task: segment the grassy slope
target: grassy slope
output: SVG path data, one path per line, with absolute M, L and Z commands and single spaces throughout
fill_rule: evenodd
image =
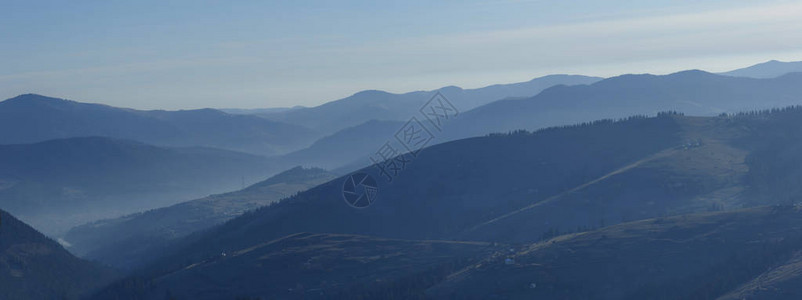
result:
M 632 220 L 694 212 L 739 208 L 743 206 L 742 193 L 744 177 L 749 171 L 745 161 L 748 150 L 734 144 L 748 134 L 746 130 L 726 123 L 725 119 L 675 116 L 678 127 L 678 144 L 619 167 L 614 170 L 542 200 L 536 201 L 517 210 L 483 222 L 461 233 L 459 237 L 465 239 L 515 241 L 519 242 L 537 240 L 545 233 L 554 234 L 579 231 Z
M 96 296 L 97 300 L 135 294 L 144 299 L 162 299 L 166 294 L 182 299 L 232 299 L 236 297 L 261 297 L 265 299 L 344 297 L 349 298 L 363 297 L 374 298 L 385 298 L 389 297 L 412 298 L 423 296 L 421 286 L 427 286 L 441 279 L 447 274 L 467 265 L 475 257 L 481 257 L 498 249 L 487 243 L 471 242 L 398 240 L 354 235 L 300 233 L 243 248 L 236 248 L 205 259 L 180 270 L 145 281 L 141 289 L 132 289 L 134 280 L 125 281 L 112 286 Z
M 758 276 L 769 268 L 784 264 L 802 248 L 802 213 L 798 206 L 773 206 L 736 211 L 653 219 L 617 225 L 594 231 L 563 236 L 532 245 L 513 253 L 498 255 L 453 274 L 448 280 L 429 290 L 430 295 L 484 298 L 498 296 L 504 299 L 532 299 L 537 298 L 560 299 L 593 298 L 602 299 L 709 299 L 723 295 Z M 504 264 L 501 260 L 508 257 L 514 259 L 514 265 Z

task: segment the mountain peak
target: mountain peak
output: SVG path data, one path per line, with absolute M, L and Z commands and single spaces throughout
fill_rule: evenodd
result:
M 463 90 L 461 87 L 453 85 L 448 85 L 450 86 L 447 86 L 437 89 L 437 91 L 448 91 L 446 92 L 453 91 L 458 91 Z
M 772 60 L 747 67 L 726 72 L 720 73 L 722 75 L 738 77 L 763 78 L 775 78 L 789 73 L 798 72 L 802 72 L 802 61 L 795 61 L 787 62 L 776 60 Z
M 59 109 L 69 109 L 79 107 L 105 106 L 107 105 L 85 103 L 59 98 L 30 93 L 28 94 L 23 94 L 0 102 L 0 105 L 7 107 L 12 107 L 20 109 L 36 109 L 40 108 Z
M 364 90 L 356 93 L 351 96 L 354 97 L 359 97 L 361 96 L 368 97 L 391 94 L 387 92 L 379 90 Z
M 10 98 L 1 102 L 27 102 L 38 101 L 42 102 L 46 101 L 57 102 L 73 102 L 68 100 L 59 98 L 50 97 L 42 95 L 31 93 L 23 94 Z
M 693 75 L 697 76 L 702 75 L 716 75 L 709 72 L 697 69 L 689 69 L 691 70 L 686 70 L 673 73 L 672 73 L 667 76 L 682 76 Z

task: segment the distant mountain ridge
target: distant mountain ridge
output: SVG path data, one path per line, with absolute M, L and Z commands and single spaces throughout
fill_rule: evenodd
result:
M 465 111 L 501 99 L 513 97 L 530 97 L 549 87 L 556 85 L 566 85 L 589 84 L 600 80 L 603 78 L 577 75 L 549 75 L 531 80 L 527 82 L 508 84 L 500 84 L 474 89 L 464 89 L 454 86 L 450 86 L 431 91 L 418 91 L 400 94 L 396 94 L 375 90 L 360 91 L 351 96 L 314 107 L 298 109 L 276 114 L 262 115 L 266 118 L 277 121 L 292 124 L 306 126 L 327 134 L 331 134 L 339 130 L 361 124 L 370 120 L 391 121 L 405 121 L 414 115 L 435 93 L 439 92 L 447 98 L 460 110 Z
M 560 126 L 608 118 L 615 119 L 635 115 L 653 115 L 661 111 L 677 111 L 696 116 L 713 116 L 718 114 L 789 106 L 802 104 L 802 73 L 791 73 L 772 79 L 758 79 L 724 76 L 697 70 L 690 70 L 667 75 L 633 74 L 608 78 L 589 85 L 565 86 L 554 86 L 531 98 L 504 100 L 494 102 L 463 113 L 452 122 L 444 133 L 446 141 L 496 132 L 505 132 L 517 129 L 531 130 L 553 126 Z
M 466 111 L 447 123 L 442 132 L 437 132 L 431 144 L 501 132 L 508 132 L 521 129 L 530 130 L 581 123 L 601 119 L 614 119 L 637 115 L 653 115 L 661 111 L 681 111 L 689 115 L 706 116 L 802 104 L 802 73 L 790 73 L 776 78 L 760 79 L 725 76 L 697 70 L 690 70 L 667 75 L 631 74 L 604 79 L 587 85 L 558 85 L 547 88 L 538 94 L 528 98 L 503 99 Z M 347 128 L 320 140 L 308 148 L 284 156 L 297 164 L 317 162 L 322 166 L 333 168 L 353 168 L 370 164 L 368 157 L 373 154 L 403 126 L 403 120 L 393 127 L 389 122 L 379 123 L 372 121 Z M 337 149 L 336 154 L 324 155 L 325 149 Z M 419 116 L 417 112 L 411 112 L 406 117 Z M 380 96 L 382 92 L 371 92 Z M 337 160 L 327 159 L 335 156 Z
M 291 107 L 286 107 L 264 108 L 247 109 L 235 108 L 230 108 L 218 109 L 221 111 L 231 114 L 242 114 L 246 115 L 253 114 L 265 114 L 280 113 L 292 110 L 298 109 L 305 108 L 304 106 L 295 106 Z
M 559 84 L 585 84 L 597 81 L 602 78 L 577 75 L 549 75 L 526 82 L 510 84 L 498 84 L 476 89 L 464 89 L 452 86 L 426 92 L 422 91 L 398 94 L 372 90 L 358 92 L 352 96 L 315 107 L 301 107 L 245 110 L 237 109 L 207 109 L 172 111 L 155 110 L 149 111 L 113 107 L 108 105 L 84 103 L 32 94 L 24 94 L 0 102 L 0 144 L 30 143 L 53 139 L 86 136 L 102 136 L 135 140 L 161 146 L 202 146 L 226 149 L 264 155 L 277 155 L 292 152 L 309 146 L 317 139 L 347 128 L 362 124 L 370 120 L 391 121 L 404 121 L 414 114 L 435 92 L 440 92 L 453 101 L 462 111 L 503 98 L 531 96 L 551 86 Z
M 99 136 L 135 140 L 162 146 L 205 146 L 266 155 L 276 154 L 296 149 L 311 143 L 315 136 L 314 132 L 304 127 L 280 123 L 253 116 L 239 115 L 232 115 L 216 110 L 208 109 L 173 111 L 144 111 L 113 107 L 105 105 L 84 103 L 32 94 L 25 94 L 0 102 L 0 144 L 33 143 L 52 139 L 89 136 Z
M 743 68 L 717 74 L 738 77 L 761 78 L 775 78 L 789 73 L 802 72 L 802 61 L 786 62 L 772 60 L 770 61 Z

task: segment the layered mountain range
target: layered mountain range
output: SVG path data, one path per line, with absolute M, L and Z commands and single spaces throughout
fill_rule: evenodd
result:
M 399 94 L 368 90 L 315 107 L 251 110 L 140 111 L 27 94 L 0 102 L 0 209 L 0 223 L 0 298 L 189 299 L 397 298 L 520 299 L 543 298 L 684 299 L 798 298 L 802 247 L 799 225 L 802 170 L 802 74 L 798 63 L 771 62 L 719 74 L 693 70 L 664 75 L 625 75 L 608 78 L 560 75 L 541 77 L 528 82 L 469 89 L 453 87 Z M 386 152 L 390 143 L 403 143 L 413 116 L 431 137 L 418 152 Z M 355 208 L 347 202 L 347 193 L 369 193 L 370 206 Z M 370 183 L 355 189 L 354 174 Z M 440 105 L 422 109 L 435 96 Z M 454 110 L 436 112 L 447 105 Z

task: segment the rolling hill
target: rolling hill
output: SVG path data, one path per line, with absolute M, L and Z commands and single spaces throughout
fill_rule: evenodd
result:
M 802 179 L 796 163 L 800 158 L 802 107 L 710 117 L 688 117 L 671 111 L 654 117 L 637 116 L 618 121 L 606 120 L 572 126 L 465 139 L 427 147 L 388 183 L 373 166 L 359 170 L 378 179 L 377 197 L 371 206 L 359 210 L 343 202 L 343 177 L 251 212 L 183 240 L 164 252 L 165 256 L 144 267 L 129 280 L 145 280 L 150 288 L 191 293 L 201 279 L 220 284 L 203 293 L 253 290 L 256 297 L 268 292 L 237 278 L 275 276 L 264 270 L 287 268 L 265 261 L 267 253 L 229 265 L 222 256 L 270 245 L 298 233 L 364 235 L 385 239 L 467 241 L 494 244 L 494 254 L 472 258 L 482 261 L 445 275 L 436 272 L 414 276 L 426 282 L 389 281 L 388 285 L 373 284 L 354 290 L 348 289 L 347 295 L 405 295 L 430 296 L 527 298 L 533 283 L 539 296 L 563 298 L 585 297 L 596 289 L 605 298 L 688 298 L 761 293 L 754 285 L 795 266 L 794 254 L 802 245 L 796 223 L 799 188 L 780 188 Z M 347 292 L 326 285 L 332 273 L 325 269 L 303 273 L 316 278 L 317 284 L 302 283 L 305 289 Z M 609 260 L 625 264 L 625 273 L 605 276 L 617 264 L 607 264 Z M 678 253 L 647 264 L 636 259 L 657 258 L 664 253 Z M 689 258 L 672 267 L 673 256 Z M 195 272 L 194 267 L 208 265 L 211 271 Z M 777 287 L 794 279 L 771 281 Z M 374 258 L 396 251 L 370 253 Z M 581 283 L 589 288 L 570 288 Z M 738 210 L 758 205 L 764 208 Z M 358 249 L 376 249 L 364 244 Z M 250 270 L 232 275 L 233 270 Z M 316 250 L 316 243 L 304 247 Z
M 138 276 L 119 281 L 95 295 L 95 299 L 123 298 L 156 299 L 168 295 L 177 299 L 256 298 L 352 299 L 392 298 L 415 299 L 742 299 L 796 299 L 802 292 L 797 284 L 802 278 L 802 230 L 802 208 L 794 205 L 775 205 L 740 210 L 655 218 L 615 225 L 579 233 L 564 235 L 535 243 L 509 244 L 475 242 L 398 240 L 341 234 L 299 233 L 241 248 L 231 248 L 193 263 L 186 267 L 152 277 Z
M 379 182 L 378 201 L 366 209 L 354 209 L 345 204 L 342 197 L 343 177 L 318 186 L 293 197 L 246 214 L 208 232 L 197 245 L 189 246 L 193 253 L 181 253 L 182 260 L 222 252 L 224 248 L 235 248 L 299 232 L 314 232 L 358 234 L 407 239 L 440 239 L 454 237 L 478 223 L 557 194 L 665 149 L 680 145 L 679 126 L 673 117 L 664 116 L 659 118 L 637 118 L 624 122 L 607 122 L 558 130 L 548 130 L 535 134 L 502 135 L 461 140 L 434 146 L 425 150 L 391 183 L 386 182 L 372 166 L 362 170 L 373 175 Z M 588 151 L 588 144 L 593 146 L 593 151 Z
M 405 123 L 400 121 L 383 121 L 371 120 L 359 125 L 341 130 L 329 136 L 323 137 L 308 147 L 282 156 L 277 160 L 287 164 L 321 167 L 327 169 L 335 169 L 353 163 L 361 158 L 366 164 L 370 162 L 369 155 L 373 153 L 387 141 L 393 139 L 394 134 L 403 127 Z
M 563 236 L 517 249 L 509 253 L 501 253 L 453 274 L 445 281 L 429 289 L 427 296 L 438 298 L 447 297 L 465 299 L 573 299 L 582 298 L 605 299 L 742 299 L 793 299 L 802 295 L 801 288 L 787 284 L 800 281 L 799 252 L 802 248 L 802 213 L 797 205 L 763 207 L 736 211 L 652 219 L 612 226 L 594 231 Z M 765 282 L 770 275 L 772 285 L 756 287 L 757 282 Z M 515 263 L 505 264 L 504 259 L 510 259 Z
M 233 248 L 178 272 L 154 278 L 134 278 L 116 283 L 94 296 L 94 299 L 162 299 L 166 295 L 179 299 L 258 299 L 354 299 L 358 298 L 383 299 L 399 298 L 408 299 L 422 296 L 414 287 L 439 281 L 446 275 L 493 251 L 495 247 L 487 243 L 469 242 L 399 240 L 352 235 L 299 233 L 242 249 Z M 399 286 L 405 289 L 389 293 L 381 290 Z
M 194 147 L 190 148 L 163 148 L 132 141 L 97 137 L 84 137 L 55 140 L 31 144 L 0 145 L 0 207 L 11 212 L 43 232 L 56 235 L 75 225 L 102 218 L 106 218 L 172 204 L 186 200 L 241 187 L 245 180 L 254 182 L 273 173 L 272 164 L 265 158 L 248 154 L 216 149 Z
M 60 245 L 4 211 L 0 209 L 0 298 L 5 299 L 80 299 L 118 278 L 119 274 L 108 268 L 76 258 L 63 249 Z
M 802 177 L 797 171 L 786 171 L 787 181 L 772 181 L 760 172 L 777 173 L 801 156 L 795 150 L 799 135 L 788 135 L 802 124 L 802 109 L 793 108 L 771 112 L 714 117 L 689 117 L 667 112 L 656 117 L 634 117 L 620 122 L 603 121 L 568 127 L 467 139 L 436 145 L 424 150 L 391 182 L 386 182 L 374 165 L 361 170 L 377 179 L 379 191 L 376 202 L 366 209 L 354 209 L 345 204 L 342 197 L 342 177 L 285 200 L 246 214 L 211 230 L 198 239 L 187 243 L 175 256 L 190 261 L 232 248 L 238 248 L 300 232 L 356 234 L 408 239 L 450 239 L 513 243 L 535 242 L 555 235 L 593 229 L 629 221 L 698 212 L 726 210 L 758 205 L 786 203 L 797 190 L 781 190 L 762 198 L 753 198 L 757 191 L 773 189 L 772 182 L 791 182 Z M 160 265 L 168 269 L 178 259 L 168 259 Z M 785 156 L 772 155 L 772 149 L 782 149 Z
M 210 196 L 165 207 L 125 216 L 114 219 L 102 220 L 75 227 L 66 233 L 63 238 L 70 245 L 69 250 L 79 256 L 123 269 L 132 267 L 124 260 L 131 257 L 155 257 L 172 242 L 195 232 L 204 230 L 236 217 L 247 211 L 272 203 L 335 178 L 336 176 L 322 169 L 305 169 L 298 167 L 286 171 L 239 191 Z

